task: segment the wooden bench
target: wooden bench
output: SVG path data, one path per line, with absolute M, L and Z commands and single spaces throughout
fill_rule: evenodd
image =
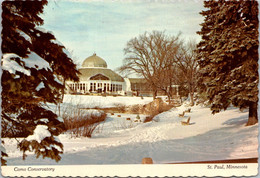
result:
M 184 110 L 182 114 L 179 114 L 179 117 L 184 117 L 185 113 L 185 112 Z
M 190 117 L 188 117 L 187 121 L 181 121 L 181 124 L 184 125 L 190 125 Z
M 191 112 L 191 108 L 189 108 L 184 112 L 186 112 L 190 113 Z
M 153 164 L 153 162 L 152 158 L 148 157 L 142 159 L 142 164 Z

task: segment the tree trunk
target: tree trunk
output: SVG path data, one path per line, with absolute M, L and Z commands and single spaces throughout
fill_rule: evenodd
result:
M 153 100 L 155 100 L 157 95 L 157 90 L 154 90 L 153 93 Z
M 246 125 L 247 126 L 253 125 L 257 123 L 258 123 L 258 117 L 257 106 L 258 108 L 257 102 L 250 102 L 249 107 L 249 116 L 248 121 Z
M 66 81 L 64 78 L 63 83 L 64 88 L 62 90 L 62 95 L 61 102 L 60 100 L 58 104 L 59 118 L 61 116 L 60 107 L 60 105 L 63 101 L 65 93 L 65 87 L 66 89 L 65 83 L 66 85 Z
M 193 106 L 194 106 L 194 93 L 192 92 L 190 92 L 190 101 L 191 101 L 190 105 Z
M 194 106 L 194 89 L 193 80 L 191 84 L 190 98 L 191 102 L 191 106 Z
M 189 90 L 190 104 L 192 106 L 194 106 L 194 97 L 193 99 L 194 95 L 194 91 L 191 83 L 190 82 L 188 86 Z
M 169 92 L 167 96 L 168 98 L 168 104 L 171 104 L 171 94 Z

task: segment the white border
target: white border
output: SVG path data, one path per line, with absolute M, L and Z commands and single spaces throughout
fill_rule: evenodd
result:
M 157 176 L 161 177 L 184 176 L 182 177 L 191 176 L 205 176 L 209 177 L 220 176 L 228 177 L 233 176 L 256 176 L 258 173 L 258 163 L 245 163 L 233 164 L 235 163 L 225 164 L 220 163 L 216 164 L 169 164 L 165 165 L 161 164 L 154 164 L 148 165 L 146 164 L 127 165 L 83 165 L 55 166 L 51 165 L 35 166 L 1 166 L 3 176 L 21 176 L 28 177 L 26 176 L 35 177 L 39 176 L 42 177 L 67 176 L 85 176 L 91 177 L 98 176 L 117 176 L 121 177 L 134 176 L 134 177 L 138 176 L 142 177 L 153 176 L 151 177 Z M 49 168 L 49 171 L 28 171 L 32 168 Z M 227 165 L 237 166 L 241 166 L 241 168 L 228 169 Z M 18 167 L 20 171 L 15 171 Z M 222 166 L 225 169 L 221 169 Z

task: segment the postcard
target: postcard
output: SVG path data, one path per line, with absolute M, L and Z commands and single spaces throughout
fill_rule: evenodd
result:
M 157 177 L 190 176 L 204 177 L 257 176 L 258 172 L 258 54 L 259 43 L 258 38 L 258 1 L 184 1 L 171 0 L 105 1 L 96 0 L 38 1 L 15 1 L 2 1 L 2 54 L 1 63 L 2 71 L 1 84 L 2 88 L 1 133 L 1 172 L 3 176 L 44 177 L 54 177 L 58 176 L 73 177 L 115 176 L 122 177 Z

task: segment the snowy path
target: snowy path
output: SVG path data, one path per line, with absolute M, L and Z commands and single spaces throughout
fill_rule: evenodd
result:
M 102 129 L 91 138 L 72 138 L 68 135 L 61 135 L 60 139 L 64 145 L 64 152 L 62 159 L 59 163 L 49 159 L 35 159 L 33 155 L 29 155 L 25 161 L 22 160 L 19 152 L 14 149 L 14 145 L 6 139 L 7 146 L 7 150 L 14 153 L 9 153 L 8 165 L 49 164 L 57 164 L 61 165 L 76 164 L 140 164 L 143 157 L 152 157 L 155 163 L 163 163 L 218 160 L 257 157 L 258 135 L 258 125 L 245 127 L 245 124 L 247 120 L 248 112 L 241 112 L 237 109 L 231 108 L 226 111 L 215 115 L 211 115 L 210 109 L 196 106 L 192 108 L 192 112 L 186 114 L 185 118 L 179 118 L 178 115 L 186 108 L 182 107 L 173 109 L 157 116 L 158 122 L 142 123 L 135 123 L 129 128 L 123 128 L 129 126 L 129 122 L 124 119 L 130 115 L 124 115 L 120 118 L 113 116 L 109 116 L 108 120 L 102 125 Z M 180 120 L 186 120 L 188 116 L 191 116 L 191 121 L 192 125 L 186 126 L 182 126 Z

